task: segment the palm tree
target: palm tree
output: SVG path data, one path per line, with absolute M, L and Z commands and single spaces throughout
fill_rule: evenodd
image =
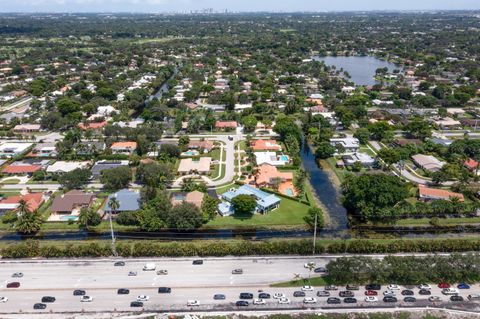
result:
M 112 217 L 112 211 L 115 212 L 117 211 L 120 206 L 120 204 L 116 197 L 114 196 L 112 196 L 109 200 L 108 205 L 110 209 L 109 212 L 109 219 L 110 227 L 112 242 L 112 252 L 115 257 L 118 255 L 116 250 L 115 239 L 113 228 Z
M 109 200 L 108 205 L 110 208 L 110 212 L 112 212 L 116 213 L 117 209 L 119 208 L 120 204 L 116 197 L 111 197 Z
M 87 208 L 83 207 L 80 212 L 78 220 L 79 227 L 84 229 L 88 231 L 90 226 L 96 226 L 100 224 L 101 223 L 101 219 L 97 212 L 96 212 L 92 209 Z
M 38 232 L 40 230 L 43 223 L 43 220 L 39 213 L 35 211 L 36 212 L 28 213 L 21 215 L 17 222 L 16 227 L 17 232 L 21 233 L 22 234 L 34 234 Z
M 21 200 L 20 198 L 19 204 L 17 208 L 18 215 L 20 216 L 20 217 L 25 215 L 25 214 L 29 213 L 30 209 L 29 211 L 28 203 L 22 198 Z

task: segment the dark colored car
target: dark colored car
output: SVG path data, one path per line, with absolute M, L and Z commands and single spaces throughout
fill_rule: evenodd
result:
M 348 297 L 343 299 L 344 303 L 357 303 L 357 299 L 356 298 Z
M 327 271 L 325 267 L 318 267 L 314 269 L 314 273 L 326 273 Z
M 86 295 L 86 291 L 84 290 L 74 290 L 73 293 L 74 296 L 82 296 Z
M 43 303 L 35 303 L 33 307 L 33 309 L 46 309 L 47 305 Z
M 377 296 L 378 294 L 378 292 L 374 290 L 366 290 L 365 293 L 366 296 Z
M 383 298 L 384 303 L 385 302 L 387 302 L 391 303 L 396 302 L 398 301 L 396 297 L 391 296 L 387 296 Z
M 122 288 L 117 290 L 117 294 L 129 294 L 129 289 L 126 289 Z
M 192 264 L 195 265 L 203 265 L 203 260 L 194 260 Z
M 348 291 L 349 290 L 345 291 L 340 291 L 339 294 L 340 297 L 354 297 L 354 293 L 352 291 Z
M 416 298 L 414 297 L 405 297 L 404 300 L 404 302 L 412 303 L 416 302 Z
M 306 295 L 307 294 L 303 291 L 295 291 L 293 294 L 294 297 L 305 297 Z
M 41 302 L 44 303 L 52 303 L 56 301 L 56 298 L 52 296 L 44 296 L 43 298 L 42 296 Z
M 159 287 L 158 289 L 158 293 L 171 293 L 171 288 L 169 287 Z
M 438 288 L 444 289 L 452 287 L 451 286 L 450 284 L 445 282 L 442 282 L 438 284 Z
M 213 298 L 215 300 L 225 300 L 226 298 L 227 297 L 223 294 L 215 294 Z
M 240 299 L 253 299 L 253 294 L 251 293 L 240 293 L 239 298 Z
M 130 307 L 143 307 L 143 302 L 137 301 L 133 301 L 130 303 Z
M 339 304 L 341 303 L 341 299 L 336 297 L 329 297 L 327 300 L 327 304 Z
M 118 261 L 114 263 L 114 266 L 125 266 L 125 262 L 122 261 Z
M 334 285 L 326 285 L 325 288 L 325 290 L 338 290 L 338 287 Z
M 318 290 L 316 295 L 319 297 L 328 297 L 330 296 L 330 292 L 328 291 L 324 291 L 320 290 L 319 292 Z
M 18 282 L 10 282 L 5 286 L 8 288 L 16 288 L 20 287 L 20 283 Z
M 249 302 L 244 300 L 240 300 L 238 301 L 234 304 L 238 307 L 240 307 L 249 306 Z
M 346 289 L 349 290 L 359 290 L 359 286 L 355 285 L 350 285 L 350 284 L 346 286 Z
M 414 295 L 414 292 L 411 290 L 402 290 L 401 294 L 405 296 L 410 296 Z
M 460 289 L 470 289 L 470 285 L 469 285 L 465 283 L 461 283 L 457 285 L 457 288 Z
M 431 291 L 427 289 L 421 289 L 420 291 L 419 289 L 419 294 L 422 295 L 431 295 Z
M 261 299 L 270 299 L 271 297 L 272 296 L 268 293 L 259 293 L 258 298 Z
M 365 286 L 365 290 L 381 290 L 381 285 L 377 284 L 369 284 Z
M 454 295 L 450 297 L 450 301 L 456 302 L 460 302 L 464 301 L 464 298 L 462 296 L 456 295 Z

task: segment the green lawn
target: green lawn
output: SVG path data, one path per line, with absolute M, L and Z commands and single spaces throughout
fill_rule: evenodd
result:
M 20 180 L 15 178 L 12 178 L 5 180 L 0 183 L 2 184 L 16 184 L 20 183 Z
M 215 165 L 215 172 L 211 175 L 213 179 L 214 180 L 218 180 L 222 179 L 225 175 L 226 171 L 226 164 L 220 164 L 222 165 Z M 220 166 L 221 166 L 222 170 L 220 176 L 219 175 Z
M 480 223 L 480 217 L 466 217 L 462 218 L 438 218 L 439 225 L 452 226 L 450 225 L 472 224 L 476 224 Z M 411 218 L 403 219 L 397 221 L 394 225 L 401 226 L 430 226 L 430 218 L 421 218 L 417 219 Z
M 217 194 L 220 195 L 226 192 L 232 188 L 238 188 L 238 185 L 229 183 L 225 186 L 221 186 L 217 188 L 216 189 Z
M 212 151 L 208 153 L 209 154 L 204 156 L 207 156 L 212 157 L 212 160 L 220 160 L 220 155 L 221 151 L 218 147 L 217 149 L 213 149 Z

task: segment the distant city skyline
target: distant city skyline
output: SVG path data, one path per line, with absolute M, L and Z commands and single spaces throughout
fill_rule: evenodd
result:
M 177 0 L 0 0 L 0 12 L 148 12 L 154 13 L 161 12 L 188 12 L 209 9 L 219 12 L 226 10 L 233 12 L 239 12 L 270 11 L 274 12 L 317 11 L 362 11 L 385 10 L 480 10 L 480 0 L 404 0 L 393 3 L 386 0 L 285 0 Z

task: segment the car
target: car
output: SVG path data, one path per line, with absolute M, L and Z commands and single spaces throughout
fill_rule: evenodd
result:
M 418 287 L 418 289 L 423 290 L 421 289 L 430 290 L 433 288 L 428 284 L 420 284 Z
M 400 290 L 400 286 L 399 286 L 395 284 L 391 284 L 386 288 L 389 290 Z
M 432 296 L 427 299 L 431 302 L 434 302 L 441 301 L 441 298 L 437 296 Z
M 195 260 L 191 263 L 194 265 L 203 265 L 203 260 Z
M 24 276 L 22 272 L 17 272 L 11 275 L 13 276 L 11 277 L 16 278 L 20 278 Z
M 18 288 L 20 287 L 20 283 L 18 282 L 9 282 L 8 284 L 7 282 L 6 288 Z
M 188 300 L 187 302 L 187 306 L 191 307 L 196 306 L 200 306 L 200 301 L 198 300 Z
M 33 309 L 39 310 L 40 309 L 46 309 L 47 305 L 43 303 L 35 303 L 33 307 Z
M 378 292 L 374 290 L 366 290 L 364 294 L 367 296 L 377 296 L 378 294 Z
M 142 270 L 145 271 L 155 271 L 156 269 L 156 264 L 151 262 L 150 263 L 146 263 L 143 268 Z
M 226 295 L 224 294 L 215 294 L 213 297 L 214 300 L 224 300 L 226 299 Z
M 295 291 L 293 294 L 294 297 L 305 297 L 306 295 L 307 294 L 303 291 Z
M 259 293 L 258 298 L 261 299 L 270 299 L 271 297 L 272 296 L 268 293 L 266 293 L 262 292 L 264 293 Z
M 84 290 L 77 289 L 73 291 L 73 295 L 76 296 L 82 296 L 86 294 L 86 291 Z
M 468 300 L 480 300 L 480 294 L 470 294 L 467 296 Z
M 365 290 L 381 290 L 381 285 L 377 284 L 369 284 L 365 286 Z
M 321 290 L 319 291 L 317 291 L 317 297 L 328 297 L 330 296 L 330 292 L 329 291 Z
M 232 269 L 232 274 L 243 274 L 243 269 L 234 269 L 233 271 Z
M 306 304 L 313 304 L 317 303 L 317 299 L 313 297 L 307 297 L 303 299 L 303 303 Z
M 438 288 L 444 289 L 452 287 L 451 286 L 450 284 L 445 282 L 442 282 L 438 284 Z
M 169 287 L 159 287 L 158 289 L 158 293 L 171 293 L 171 288 Z
M 2 303 L 6 303 L 8 300 L 8 298 L 6 297 L 0 297 L 0 302 Z
M 329 297 L 327 300 L 327 304 L 339 304 L 341 303 L 341 299 L 336 297 Z
M 383 292 L 383 295 L 386 296 L 395 296 L 395 292 L 391 290 L 387 290 Z
M 422 295 L 431 295 L 431 290 L 425 289 L 421 289 L 420 291 L 419 289 L 419 294 Z
M 346 287 L 346 290 L 359 290 L 359 286 L 355 285 L 348 284 Z
M 52 296 L 44 296 L 43 298 L 42 296 L 41 302 L 44 303 L 52 303 L 56 301 L 56 298 Z
M 354 292 L 352 291 L 347 290 L 345 291 L 340 291 L 339 294 L 340 297 L 354 297 Z
M 442 289 L 442 294 L 447 295 L 457 295 L 459 292 L 459 290 L 455 288 L 446 288 Z
M 408 296 L 403 299 L 405 301 L 403 302 L 412 303 L 416 302 L 416 298 L 414 297 Z
M 168 270 L 162 269 L 163 270 L 159 270 L 155 273 L 157 273 L 157 275 L 168 275 Z
M 348 297 L 343 299 L 344 303 L 357 303 L 357 299 L 352 297 Z
M 314 287 L 310 286 L 306 285 L 308 286 L 305 286 L 301 287 L 301 290 L 304 291 L 314 291 Z
M 233 136 L 232 135 L 228 135 L 228 140 L 232 141 L 233 140 Z
M 450 296 L 450 301 L 456 302 L 460 302 L 464 301 L 464 298 L 462 296 L 456 295 L 452 295 L 454 296 Z
M 80 299 L 81 302 L 92 302 L 93 300 L 93 298 L 91 296 L 83 295 Z
M 125 262 L 121 261 L 118 261 L 114 263 L 114 266 L 118 266 L 116 267 L 121 266 L 125 266 Z
M 414 295 L 414 291 L 410 290 L 403 290 L 402 289 L 401 294 L 405 296 L 410 296 Z
M 278 298 L 278 303 L 281 304 L 290 304 L 290 299 L 286 298 L 280 298 L 279 300 Z
M 383 298 L 383 302 L 392 303 L 393 303 L 398 301 L 396 297 L 392 296 L 386 296 Z
M 240 293 L 239 298 L 240 299 L 253 299 L 253 294 L 251 293 Z
M 128 276 L 137 276 L 137 272 L 135 271 L 130 271 L 128 274 Z
M 326 285 L 324 289 L 328 291 L 334 290 L 338 290 L 338 287 L 334 285 Z
M 143 307 L 143 302 L 137 301 L 133 301 L 130 303 L 130 307 Z
M 365 298 L 365 302 L 378 302 L 378 298 L 374 296 L 366 296 Z
M 136 300 L 139 301 L 143 301 L 141 302 L 147 301 L 149 300 L 149 296 L 147 295 L 139 295 Z
M 469 285 L 465 283 L 461 283 L 457 285 L 457 288 L 460 289 L 470 289 L 470 285 Z
M 254 299 L 253 304 L 256 305 L 266 305 L 266 301 L 263 299 Z
M 236 301 L 235 305 L 238 307 L 244 307 L 249 306 L 249 302 L 245 300 L 238 300 L 240 301 Z
M 308 262 L 304 264 L 304 268 L 310 269 L 311 268 L 315 268 L 316 264 L 315 262 Z
M 327 271 L 325 267 L 318 267 L 314 269 L 314 273 L 326 273 Z
M 121 295 L 125 294 L 129 294 L 129 289 L 121 288 L 117 290 L 117 294 L 123 294 Z

